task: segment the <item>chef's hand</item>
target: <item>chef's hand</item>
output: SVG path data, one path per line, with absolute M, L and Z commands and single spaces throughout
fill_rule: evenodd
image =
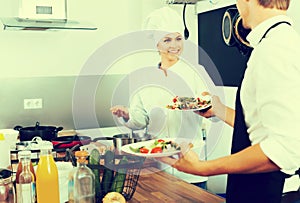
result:
M 195 113 L 204 117 L 207 118 L 215 117 L 215 116 L 219 117 L 224 115 L 225 113 L 226 106 L 223 104 L 218 96 L 212 95 L 211 97 L 211 101 L 212 107 L 207 110 L 195 111 Z M 210 95 L 208 92 L 203 92 L 202 94 L 203 96 Z
M 119 105 L 116 106 L 112 107 L 111 106 L 110 111 L 113 113 L 111 114 L 118 116 L 116 117 L 121 117 L 126 120 L 129 120 L 129 112 L 127 107 Z
M 177 159 L 173 157 L 165 157 L 155 158 L 158 160 L 175 168 L 179 171 L 180 171 L 191 174 L 197 175 L 201 175 L 200 173 L 199 163 L 200 165 L 202 161 L 200 161 L 198 157 L 199 157 L 192 149 L 191 151 L 192 145 L 193 144 L 190 144 L 186 146 L 188 147 L 182 147 L 181 145 L 181 152 L 179 155 L 179 159 Z

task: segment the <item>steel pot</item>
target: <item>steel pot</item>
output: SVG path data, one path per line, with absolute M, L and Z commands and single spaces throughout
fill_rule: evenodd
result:
M 57 137 L 57 133 L 63 129 L 63 127 L 47 126 L 40 126 L 40 123 L 38 122 L 37 121 L 35 126 L 28 127 L 16 126 L 15 125 L 14 130 L 19 130 L 19 135 L 20 141 L 30 141 L 35 137 L 37 136 L 42 138 L 44 140 L 50 141 L 55 138 Z
M 132 135 L 128 134 L 118 134 L 113 136 L 114 147 L 120 150 L 122 146 L 133 143 L 149 140 L 151 139 L 151 136 L 147 134 L 141 133 L 132 133 Z
M 98 137 L 92 140 L 95 142 L 101 140 L 109 140 L 113 141 L 113 142 L 115 149 L 120 150 L 123 145 L 124 147 L 124 145 L 138 142 L 150 140 L 152 137 L 151 135 L 141 132 L 133 132 L 132 134 L 130 133 L 118 134 L 114 135 L 111 137 Z
M 63 136 L 54 138 L 51 142 L 52 142 L 54 148 L 58 149 L 59 148 L 71 148 L 77 145 L 81 146 L 84 145 L 90 144 L 91 140 L 91 137 L 87 136 L 82 136 L 74 135 L 72 136 Z
M 132 137 L 133 137 L 139 141 L 137 142 L 144 141 L 145 141 L 153 139 L 153 136 L 149 134 L 142 131 L 135 131 L 132 133 Z

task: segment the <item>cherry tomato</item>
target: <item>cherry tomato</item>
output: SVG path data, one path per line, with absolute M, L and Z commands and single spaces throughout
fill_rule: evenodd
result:
M 161 147 L 156 147 L 152 149 L 151 152 L 152 153 L 162 153 L 163 151 Z
M 173 97 L 173 103 L 176 103 L 178 101 L 176 96 L 174 99 Z
M 162 139 L 158 139 L 157 142 L 159 143 L 161 143 L 166 142 Z
M 142 148 L 140 148 L 140 153 L 148 153 L 149 151 L 150 150 L 144 147 Z

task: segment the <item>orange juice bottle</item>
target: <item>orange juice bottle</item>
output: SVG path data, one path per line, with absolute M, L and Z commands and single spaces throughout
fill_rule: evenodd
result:
M 49 142 L 44 143 L 40 148 L 40 156 L 36 173 L 36 180 L 37 202 L 40 203 L 59 203 L 60 201 L 59 193 L 58 174 L 58 170 L 53 157 L 52 153 L 53 145 Z

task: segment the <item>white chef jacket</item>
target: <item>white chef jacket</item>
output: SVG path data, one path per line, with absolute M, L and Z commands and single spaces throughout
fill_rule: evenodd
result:
M 149 67 L 136 71 L 129 76 L 130 84 L 130 88 L 133 95 L 131 98 L 129 112 L 130 120 L 123 124 L 132 129 L 142 129 L 147 127 L 148 133 L 158 138 L 173 137 L 171 138 L 181 137 L 188 138 L 192 140 L 194 146 L 193 150 L 200 155 L 203 148 L 203 142 L 201 132 L 201 125 L 202 117 L 190 111 L 183 112 L 181 111 L 170 110 L 166 108 L 167 104 L 172 104 L 172 99 L 176 96 L 194 96 L 201 95 L 202 91 L 207 91 L 207 88 L 202 79 L 188 64 L 181 60 L 180 60 L 167 70 L 167 78 L 162 71 L 156 67 Z M 188 182 L 202 182 L 207 180 L 207 177 L 196 176 L 178 171 L 162 163 L 162 168 L 180 178 Z
M 285 172 L 291 173 L 300 167 L 300 94 L 300 38 L 298 33 L 288 24 L 281 24 L 271 29 L 267 34 L 265 38 L 260 41 L 264 34 L 270 27 L 278 22 L 285 21 L 292 24 L 291 20 L 286 16 L 281 15 L 267 20 L 260 24 L 251 31 L 247 38 L 251 45 L 254 49 L 249 59 L 241 88 L 241 101 L 243 108 L 246 123 L 252 144 L 260 143 L 261 148 L 265 154 L 269 158 Z

